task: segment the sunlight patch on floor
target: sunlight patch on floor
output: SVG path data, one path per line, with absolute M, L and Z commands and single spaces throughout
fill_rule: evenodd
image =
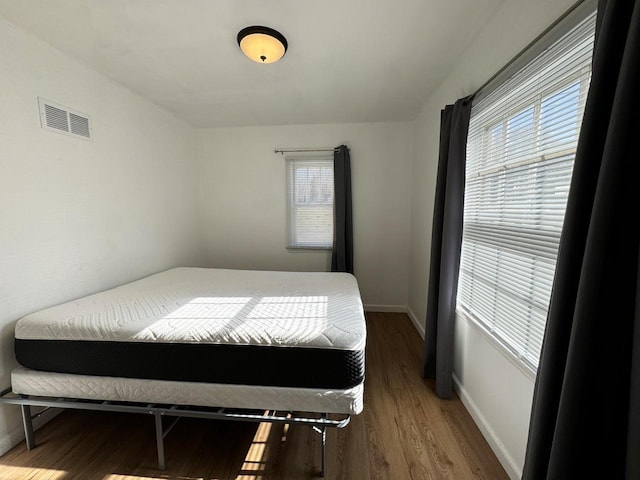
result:
M 0 480 L 13 480 L 30 478 L 33 474 L 33 467 L 5 466 L 0 463 Z M 49 480 L 63 480 L 68 476 L 68 472 L 64 470 L 60 470 L 40 468 L 39 473 L 46 473 L 46 478 Z
M 273 425 L 269 423 L 259 423 L 256 433 L 241 468 L 241 474 L 236 477 L 236 480 L 257 480 L 262 479 L 265 472 L 266 464 L 266 460 L 267 442 Z

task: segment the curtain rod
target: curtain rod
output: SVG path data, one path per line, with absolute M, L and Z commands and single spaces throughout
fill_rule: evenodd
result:
M 337 148 L 330 148 L 326 147 L 328 148 L 305 148 L 283 149 L 276 149 L 275 148 L 274 153 L 279 153 L 284 154 L 282 153 L 299 152 L 327 152 L 329 151 L 334 152 L 338 150 Z
M 485 92 L 484 91 L 488 87 L 524 56 L 545 37 L 560 24 L 573 14 L 583 4 L 596 3 L 592 0 L 579 0 L 574 4 L 549 26 L 510 60 L 491 77 L 485 82 L 471 95 L 476 101 L 479 94 L 486 95 L 491 92 Z

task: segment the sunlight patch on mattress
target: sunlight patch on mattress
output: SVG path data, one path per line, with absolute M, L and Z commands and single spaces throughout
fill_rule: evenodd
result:
M 268 324 L 272 327 L 268 329 L 270 340 L 274 343 L 286 343 L 292 341 L 308 341 L 322 335 L 328 324 L 328 296 L 276 296 L 271 297 L 265 297 L 258 302 L 247 316 L 247 321 L 237 327 L 236 332 L 242 335 L 245 329 L 258 330 L 259 325 Z
M 206 339 L 228 327 L 229 323 L 233 320 L 252 299 L 252 297 L 198 297 L 181 306 L 153 323 L 132 337 L 136 340 L 147 340 L 161 337 L 169 341 L 188 338 L 194 341 Z
M 305 318 L 322 319 L 326 320 L 327 316 L 328 296 L 302 296 L 300 297 L 265 297 L 256 305 L 248 316 L 248 318 Z
M 328 314 L 329 296 L 271 296 L 267 297 L 196 297 L 175 310 L 163 316 L 133 335 L 135 341 L 151 341 L 159 339 L 170 342 L 209 342 L 215 338 L 216 342 L 229 341 L 240 344 L 254 344 L 258 342 L 265 344 L 281 344 L 291 342 L 309 341 L 323 335 L 329 323 Z

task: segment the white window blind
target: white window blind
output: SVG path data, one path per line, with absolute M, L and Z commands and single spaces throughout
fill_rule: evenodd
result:
M 334 187 L 333 158 L 288 158 L 287 164 L 288 214 L 288 248 L 332 248 L 333 238 L 334 219 L 333 215 L 334 203 Z
M 479 325 L 531 370 L 536 371 L 542 343 L 576 147 L 590 78 L 595 22 L 594 13 L 557 41 L 499 87 L 472 107 L 468 139 L 463 239 L 457 303 L 457 311 Z

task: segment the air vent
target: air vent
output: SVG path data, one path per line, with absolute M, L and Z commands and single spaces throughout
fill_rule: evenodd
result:
M 90 118 L 86 115 L 50 101 L 42 98 L 38 98 L 39 102 L 41 121 L 42 128 L 52 131 L 91 140 L 92 136 Z
M 70 132 L 74 134 L 83 136 L 90 139 L 89 119 L 85 117 L 69 112 L 70 126 Z
M 51 128 L 61 130 L 69 132 L 68 117 L 67 111 L 59 109 L 45 103 L 45 113 L 46 125 Z

